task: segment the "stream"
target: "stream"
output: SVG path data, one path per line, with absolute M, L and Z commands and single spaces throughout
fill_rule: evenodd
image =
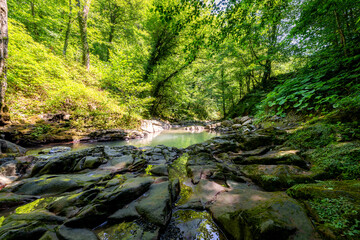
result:
M 216 136 L 218 136 L 221 134 L 214 132 L 203 131 L 199 132 L 193 132 L 181 129 L 173 129 L 169 130 L 165 130 L 160 132 L 152 133 L 148 134 L 145 138 L 139 139 L 131 139 L 127 141 L 120 141 L 98 142 L 88 142 L 56 144 L 48 144 L 43 146 L 30 149 L 27 153 L 27 155 L 36 155 L 43 150 L 49 148 L 60 146 L 66 147 L 70 147 L 72 151 L 79 150 L 100 145 L 103 145 L 111 147 L 124 146 L 147 147 L 153 147 L 158 145 L 162 145 L 170 147 L 185 148 L 191 145 L 204 142 Z

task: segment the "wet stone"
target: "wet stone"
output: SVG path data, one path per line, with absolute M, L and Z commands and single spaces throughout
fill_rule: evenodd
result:
M 171 240 L 194 239 L 204 239 L 223 240 L 227 239 L 211 218 L 211 215 L 207 212 L 200 212 L 192 210 L 178 210 L 174 212 L 174 213 L 169 224 L 164 233 L 160 237 L 161 240 Z

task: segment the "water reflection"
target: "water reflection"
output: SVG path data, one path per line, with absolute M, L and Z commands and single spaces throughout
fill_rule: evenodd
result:
M 217 226 L 213 221 L 210 214 L 206 211 L 202 212 L 191 210 L 179 210 L 173 213 L 172 221 L 170 225 L 178 229 L 179 236 L 173 236 L 169 239 L 188 239 L 194 240 L 192 239 L 201 240 L 225 240 L 227 239 Z
M 204 131 L 200 132 L 196 132 L 187 131 L 183 129 L 175 129 L 173 130 L 166 130 L 161 132 L 148 134 L 148 136 L 142 139 L 134 139 L 127 141 L 98 142 L 86 143 L 57 144 L 56 145 L 52 144 L 47 145 L 40 148 L 29 150 L 26 154 L 31 155 L 37 154 L 43 149 L 48 148 L 56 146 L 68 146 L 72 148 L 72 150 L 78 150 L 99 145 L 104 145 L 113 147 L 118 146 L 132 145 L 137 147 L 141 147 L 161 145 L 169 146 L 170 147 L 185 148 L 191 145 L 203 142 L 211 138 L 220 135 L 217 133 Z M 50 154 L 46 156 L 51 156 Z

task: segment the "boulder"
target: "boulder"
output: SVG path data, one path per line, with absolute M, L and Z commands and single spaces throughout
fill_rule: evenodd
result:
M 237 189 L 230 192 L 221 193 L 217 198 L 215 203 L 210 207 L 210 211 L 215 221 L 231 236 L 235 239 L 257 239 L 261 240 L 272 239 L 318 239 L 315 231 L 303 208 L 294 200 L 289 197 L 284 193 L 280 192 L 266 192 L 249 189 Z
M 4 220 L 0 229 L 0 239 L 9 240 L 16 240 L 23 239 L 36 240 L 41 238 L 44 233 L 50 229 L 54 229 L 57 225 L 62 223 L 66 219 L 59 217 L 55 216 L 55 215 L 43 210 L 40 210 L 25 214 L 13 214 L 9 216 Z
M 290 165 L 263 165 L 255 164 L 253 165 L 245 165 L 239 167 L 241 171 L 244 175 L 252 180 L 266 190 L 273 191 L 285 189 L 299 183 L 309 183 L 314 182 L 313 173 L 305 170 L 299 167 Z
M 233 159 L 233 161 L 237 164 L 247 165 L 252 164 L 270 164 L 268 165 L 284 164 L 295 165 L 300 167 L 305 168 L 307 167 L 308 163 L 302 159 L 299 155 L 299 150 L 287 150 L 285 151 L 271 151 L 266 153 L 266 154 L 255 156 L 241 157 L 244 155 L 240 155 L 239 157 Z
M 8 141 L 1 139 L 0 140 L 0 153 L 5 154 L 9 153 L 10 154 L 19 154 L 21 155 L 25 154 L 27 150 L 24 148 Z
M 56 177 L 52 178 L 34 178 L 28 179 L 22 184 L 17 185 L 13 192 L 17 194 L 30 195 L 39 195 L 60 194 L 69 191 L 73 190 L 80 187 L 74 180 L 69 179 L 65 177 Z
M 26 203 L 31 202 L 37 199 L 36 197 L 28 195 L 20 195 L 12 193 L 0 193 L 0 211 L 3 210 L 13 207 L 25 204 Z
M 96 230 L 96 232 L 100 239 L 109 239 L 139 240 L 155 240 L 159 239 L 159 228 L 148 224 L 139 224 L 135 222 L 125 222 L 110 226 L 105 226 L 100 229 Z
M 129 204 L 125 206 L 121 209 L 117 210 L 115 213 L 108 217 L 110 220 L 115 221 L 119 221 L 117 222 L 136 219 L 140 217 L 140 216 L 135 207 L 139 204 L 138 203 L 137 201 L 134 201 Z
M 222 232 L 212 219 L 211 215 L 205 211 L 183 210 L 176 210 L 173 215 L 170 223 L 161 237 L 161 239 L 229 239 L 224 236 Z
M 98 197 L 98 201 L 106 203 L 107 207 L 110 209 L 117 209 L 121 208 L 134 200 L 139 197 L 148 190 L 150 186 L 154 181 L 151 177 L 138 177 L 136 178 L 132 178 L 127 180 L 120 186 L 114 189 L 106 189 L 101 192 Z
M 62 226 L 58 229 L 57 234 L 62 240 L 85 240 L 83 239 L 90 240 L 99 240 L 99 239 L 95 233 L 88 229 L 75 228 L 71 228 L 64 226 Z
M 139 202 L 135 207 L 139 214 L 145 218 L 145 219 L 151 223 L 161 227 L 165 227 L 170 218 L 171 212 L 171 197 L 170 188 L 171 186 L 169 181 L 160 183 L 151 185 L 149 192 L 148 192 Z

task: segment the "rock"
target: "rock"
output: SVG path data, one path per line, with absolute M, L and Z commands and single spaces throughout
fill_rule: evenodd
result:
M 244 117 L 239 117 L 234 119 L 233 121 L 237 124 L 242 124 L 251 119 L 250 118 L 249 116 L 242 116 Z
M 13 207 L 25 204 L 26 203 L 36 200 L 36 197 L 28 195 L 20 195 L 12 193 L 0 193 L 0 211 L 3 210 Z
M 79 208 L 85 206 L 94 200 L 99 192 L 100 192 L 100 189 L 91 189 L 86 191 L 69 195 L 70 196 L 65 196 L 58 199 L 49 204 L 47 208 L 48 210 L 57 214 L 58 215 L 65 216 L 68 218 L 74 217 L 79 211 Z
M 18 154 L 22 155 L 26 153 L 26 149 L 22 147 L 8 141 L 1 139 L 0 140 L 0 153 L 7 154 L 5 153 L 14 154 Z
M 240 141 L 239 146 L 241 150 L 249 151 L 250 150 L 254 150 L 260 147 L 272 145 L 274 145 L 275 142 L 277 142 L 275 138 L 271 136 L 267 135 L 260 135 L 256 133 L 254 134 L 249 134 Z
M 253 120 L 252 122 L 252 119 L 249 119 L 242 124 L 244 126 L 252 124 Z
M 40 239 L 45 232 L 53 228 L 64 221 L 64 218 L 58 217 L 46 211 L 42 210 L 40 211 L 35 211 L 30 213 L 24 214 L 13 214 L 7 217 L 2 224 L 0 228 L 0 239 L 9 240 L 28 239 L 33 240 Z
M 310 220 L 308 219 L 304 210 L 297 202 L 289 197 L 285 194 L 280 192 L 266 192 L 249 189 L 243 190 L 238 189 L 230 192 L 221 193 L 217 198 L 215 203 L 210 207 L 210 211 L 215 221 L 220 224 L 227 233 L 235 239 L 257 239 L 261 240 L 272 239 L 317 239 L 315 231 Z
M 233 129 L 239 129 L 243 127 L 243 125 L 241 124 L 235 124 L 230 127 Z
M 45 210 L 36 210 L 29 213 L 12 214 L 5 218 L 3 225 L 11 224 L 13 222 L 21 222 L 25 221 L 30 222 L 37 222 L 49 224 L 60 224 L 64 222 L 66 218 L 57 216 L 56 215 Z
M 56 177 L 54 178 L 41 178 L 37 179 L 33 178 L 31 179 L 27 179 L 25 183 L 21 184 L 14 189 L 13 192 L 17 194 L 32 195 L 39 195 L 56 194 L 60 194 L 69 191 L 73 190 L 80 187 L 75 181 L 67 178 L 61 177 Z
M 160 239 L 170 239 L 174 240 L 183 239 L 227 239 L 222 232 L 214 222 L 211 217 L 209 213 L 204 211 L 202 212 L 191 210 L 176 210 L 173 215 L 169 225 Z
M 360 181 L 356 180 L 345 180 L 341 181 L 323 181 L 318 183 L 306 184 L 300 184 L 288 189 L 287 192 L 291 197 L 298 199 L 302 199 L 304 200 L 316 198 L 336 198 L 341 197 L 346 198 L 353 202 L 358 202 L 360 205 Z
M 255 165 L 240 166 L 241 171 L 244 175 L 252 180 L 266 190 L 271 191 L 282 190 L 280 189 L 288 188 L 296 184 L 301 183 L 309 183 L 314 182 L 313 176 L 312 172 L 309 172 L 296 166 L 288 165 L 261 165 L 253 164 Z
M 61 146 L 57 146 L 59 147 L 55 147 L 43 149 L 38 153 L 41 154 L 56 154 L 61 153 L 68 152 L 72 150 L 71 147 Z
M 234 123 L 230 120 L 226 120 L 222 122 L 221 121 L 221 126 L 224 127 L 231 127 L 233 124 Z
M 166 164 L 162 164 L 158 165 L 153 165 L 150 170 L 150 173 L 157 176 L 168 176 L 168 169 Z
M 166 129 L 170 129 L 171 125 L 168 123 L 160 121 L 154 120 L 143 120 L 141 123 L 141 129 L 144 131 L 151 133 L 159 132 L 164 130 Z
M 103 157 L 93 156 L 89 156 L 85 157 L 82 167 L 82 169 L 88 169 L 86 168 L 92 169 L 96 168 L 101 165 L 101 164 L 105 162 L 104 158 Z
M 170 219 L 171 211 L 171 205 L 170 182 L 166 182 L 158 183 L 151 186 L 149 191 L 146 196 L 140 200 L 137 206 L 135 207 L 139 214 L 145 218 L 148 221 L 161 227 L 164 227 Z
M 93 156 L 98 156 L 103 154 L 104 148 L 103 146 L 96 147 L 67 153 L 62 155 L 51 158 L 47 160 L 36 163 L 31 173 L 31 176 L 35 176 L 47 174 L 69 173 L 74 171 L 78 171 L 78 163 L 86 157 Z
M 297 154 L 299 154 L 299 150 L 289 150 L 285 151 L 271 151 L 259 156 L 254 156 L 242 157 L 238 158 L 234 158 L 233 161 L 237 164 L 247 165 L 250 164 L 267 164 L 271 165 L 280 164 L 284 164 L 295 165 L 304 168 L 306 168 L 308 164 Z
M 198 184 L 193 187 L 193 192 L 189 199 L 188 198 L 187 202 L 179 206 L 179 208 L 188 209 L 196 209 L 203 210 L 207 207 L 211 205 L 216 199 L 216 196 L 221 193 L 226 191 L 228 189 L 212 181 L 206 180 L 200 180 Z
M 133 220 L 139 218 L 140 216 L 135 207 L 136 205 L 137 207 L 138 203 L 137 201 L 134 201 L 129 204 L 125 206 L 121 209 L 117 210 L 115 213 L 108 217 L 111 220 L 115 221 Z
M 110 130 L 101 130 L 95 131 L 89 134 L 90 139 L 102 142 L 105 141 L 126 140 L 125 139 L 127 135 L 126 131 L 125 131 L 121 129 L 112 129 Z
M 271 148 L 270 146 L 264 146 L 266 147 L 262 147 L 254 150 L 248 151 L 240 151 L 242 152 L 238 154 L 239 156 L 244 157 L 255 156 L 262 155 L 268 152 Z
M 131 202 L 140 196 L 148 190 L 150 186 L 154 181 L 151 177 L 138 177 L 136 178 L 129 179 L 124 182 L 124 184 L 111 191 L 106 191 L 106 189 L 99 194 L 98 200 L 103 202 L 107 204 L 110 209 L 117 209 L 121 208 L 127 204 Z
M 140 224 L 136 222 L 125 222 L 111 226 L 106 226 L 101 229 L 97 230 L 96 231 L 99 238 L 104 240 L 106 239 L 113 240 L 117 239 L 128 240 L 154 240 L 159 239 L 159 228 L 155 226 L 151 226 Z
M 188 166 L 187 169 L 189 177 L 191 177 L 193 183 L 196 184 L 202 179 L 208 179 L 213 176 L 217 169 L 216 165 L 200 165 L 196 166 Z
M 62 240 L 85 240 L 83 239 L 90 240 L 97 240 L 99 239 L 96 234 L 91 231 L 87 229 L 71 228 L 69 228 L 65 226 L 61 226 L 57 232 L 59 236 Z
M 48 231 L 38 240 L 59 240 L 59 238 L 57 236 L 55 231 Z
M 5 240 L 21 240 L 19 239 L 35 240 L 40 239 L 45 232 L 55 227 L 54 225 L 47 225 L 43 223 L 31 222 L 25 223 L 27 222 L 15 222 L 5 225 L 0 226 L 0 239 Z

